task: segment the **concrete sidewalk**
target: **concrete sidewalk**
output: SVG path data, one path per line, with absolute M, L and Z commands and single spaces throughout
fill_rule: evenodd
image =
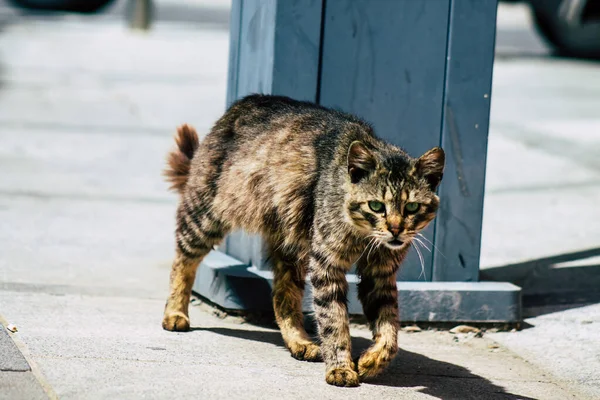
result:
M 188 333 L 172 333 L 161 330 L 160 322 L 163 300 L 138 298 L 133 293 L 130 297 L 28 292 L 7 292 L 2 306 L 10 319 L 19 321 L 20 337 L 27 345 L 60 398 L 69 399 L 122 399 L 184 397 L 207 399 L 353 399 L 366 398 L 389 399 L 506 399 L 581 399 L 568 386 L 487 339 L 430 331 L 400 334 L 401 352 L 389 370 L 375 382 L 353 389 L 331 387 L 324 382 L 324 364 L 300 362 L 292 358 L 284 347 L 279 331 L 247 324 L 235 317 L 219 318 L 202 306 L 192 307 L 191 315 L 193 330 Z M 369 332 L 363 328 L 353 327 L 355 353 L 368 345 Z M 27 310 L 27 314 L 19 314 L 15 310 Z
M 600 398 L 600 229 L 597 222 L 600 218 L 600 135 L 600 64 L 596 62 L 549 57 L 534 34 L 523 6 L 500 6 L 497 53 L 494 74 L 483 228 L 482 258 L 483 276 L 487 279 L 508 280 L 522 287 L 527 328 L 515 334 L 499 333 L 490 336 L 532 363 L 572 383 L 592 398 Z
M 31 362 L 18 372 L 10 370 L 20 358 L 7 334 L 0 334 L 0 399 L 35 399 L 43 389 L 64 399 L 126 399 L 194 396 L 203 399 L 303 399 L 307 398 L 574 399 L 597 398 L 600 344 L 593 334 L 600 322 L 598 306 L 589 306 L 527 320 L 533 327 L 519 332 L 489 333 L 477 338 L 432 331 L 400 335 L 401 354 L 382 377 L 357 389 L 339 389 L 324 384 L 324 365 L 298 362 L 288 355 L 276 330 L 248 324 L 235 317 L 220 318 L 204 305 L 192 307 L 192 333 L 165 333 L 160 326 L 173 248 L 175 195 L 168 193 L 160 176 L 175 125 L 187 121 L 205 132 L 224 110 L 229 36 L 221 20 L 196 23 L 174 12 L 147 33 L 130 33 L 117 15 L 48 17 L 11 15 L 0 19 L 0 315 L 20 329 L 11 335 Z M 595 226 L 579 222 L 577 216 L 594 219 L 598 184 L 588 151 L 595 152 L 596 138 L 585 134 L 597 128 L 597 71 L 590 64 L 548 59 L 533 60 L 500 58 L 495 71 L 483 253 L 484 266 L 499 268 L 512 263 L 593 246 L 600 234 Z M 549 137 L 570 145 L 570 160 L 548 147 Z M 353 328 L 356 352 L 367 345 L 368 331 L 358 326 Z M 569 103 L 549 102 L 570 92 Z M 560 128 L 570 131 L 573 126 L 581 129 L 565 138 Z M 555 215 L 570 222 L 557 226 Z M 538 76 L 545 77 L 537 88 L 533 83 Z M 560 325 L 564 319 L 578 324 Z M 535 108 L 526 114 L 525 104 Z M 571 334 L 559 330 L 571 326 Z M 585 74 L 586 85 L 577 79 Z

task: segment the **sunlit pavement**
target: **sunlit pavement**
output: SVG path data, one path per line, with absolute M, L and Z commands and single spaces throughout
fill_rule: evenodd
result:
M 241 323 L 237 318 L 216 318 L 204 307 L 193 307 L 191 324 L 199 329 L 183 335 L 161 331 L 160 325 L 173 247 L 173 226 L 176 197 L 168 193 L 160 175 L 175 125 L 187 121 L 205 132 L 224 109 L 228 50 L 227 1 L 196 2 L 192 3 L 159 2 L 159 18 L 150 32 L 129 31 L 119 6 L 93 17 L 25 15 L 0 5 L 0 315 L 20 329 L 14 336 L 24 347 L 42 384 L 63 398 L 160 398 L 182 396 L 205 398 L 440 398 L 481 399 L 511 393 L 522 397 L 554 399 L 594 397 L 600 369 L 598 336 L 592 335 L 600 323 L 598 304 L 558 312 L 544 307 L 531 312 L 545 315 L 527 320 L 533 327 L 516 333 L 485 334 L 484 338 L 455 338 L 447 332 L 402 333 L 400 343 L 403 351 L 388 372 L 376 383 L 353 390 L 341 390 L 325 385 L 323 364 L 299 363 L 288 356 L 276 331 Z M 482 265 L 487 271 L 508 274 L 515 269 L 506 265 L 598 247 L 597 201 L 600 196 L 598 171 L 600 76 L 598 64 L 549 57 L 549 51 L 531 31 L 523 8 L 502 7 L 499 19 L 498 52 L 495 65 L 482 254 Z M 554 285 L 558 275 L 566 286 L 577 284 L 568 272 L 583 271 L 590 286 L 597 278 L 589 261 L 541 270 L 522 267 L 533 292 Z M 0 397 L 8 392 L 16 375 L 0 373 Z M 364 345 L 368 332 L 356 326 L 357 346 Z M 496 349 L 489 336 L 503 345 Z

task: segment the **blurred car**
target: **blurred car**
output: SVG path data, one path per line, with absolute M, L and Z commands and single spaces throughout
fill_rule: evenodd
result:
M 7 0 L 12 4 L 19 7 L 38 10 L 55 11 L 65 11 L 87 13 L 97 12 L 114 1 L 115 0 Z
M 549 44 L 556 49 L 558 53 L 563 55 L 584 58 L 600 58 L 600 0 L 499 0 L 508 3 L 527 3 L 531 9 L 536 29 Z

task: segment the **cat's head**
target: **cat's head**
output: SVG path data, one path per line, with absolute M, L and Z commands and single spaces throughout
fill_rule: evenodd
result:
M 445 152 L 439 147 L 431 149 L 417 159 L 412 159 L 395 147 L 377 148 L 356 140 L 349 147 L 347 157 L 347 184 L 348 190 L 345 204 L 350 223 L 361 232 L 391 249 L 401 249 L 411 241 L 413 237 L 428 225 L 434 218 L 439 205 L 439 199 L 435 192 L 442 179 L 445 162 Z

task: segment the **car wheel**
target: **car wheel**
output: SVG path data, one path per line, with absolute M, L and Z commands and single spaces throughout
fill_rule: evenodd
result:
M 561 16 L 560 9 L 562 0 L 530 0 L 536 27 L 538 31 L 559 53 L 564 55 L 585 58 L 600 58 L 600 7 L 597 1 L 592 0 L 587 2 L 587 4 L 583 11 L 582 17 L 579 22 L 569 23 L 565 18 Z

